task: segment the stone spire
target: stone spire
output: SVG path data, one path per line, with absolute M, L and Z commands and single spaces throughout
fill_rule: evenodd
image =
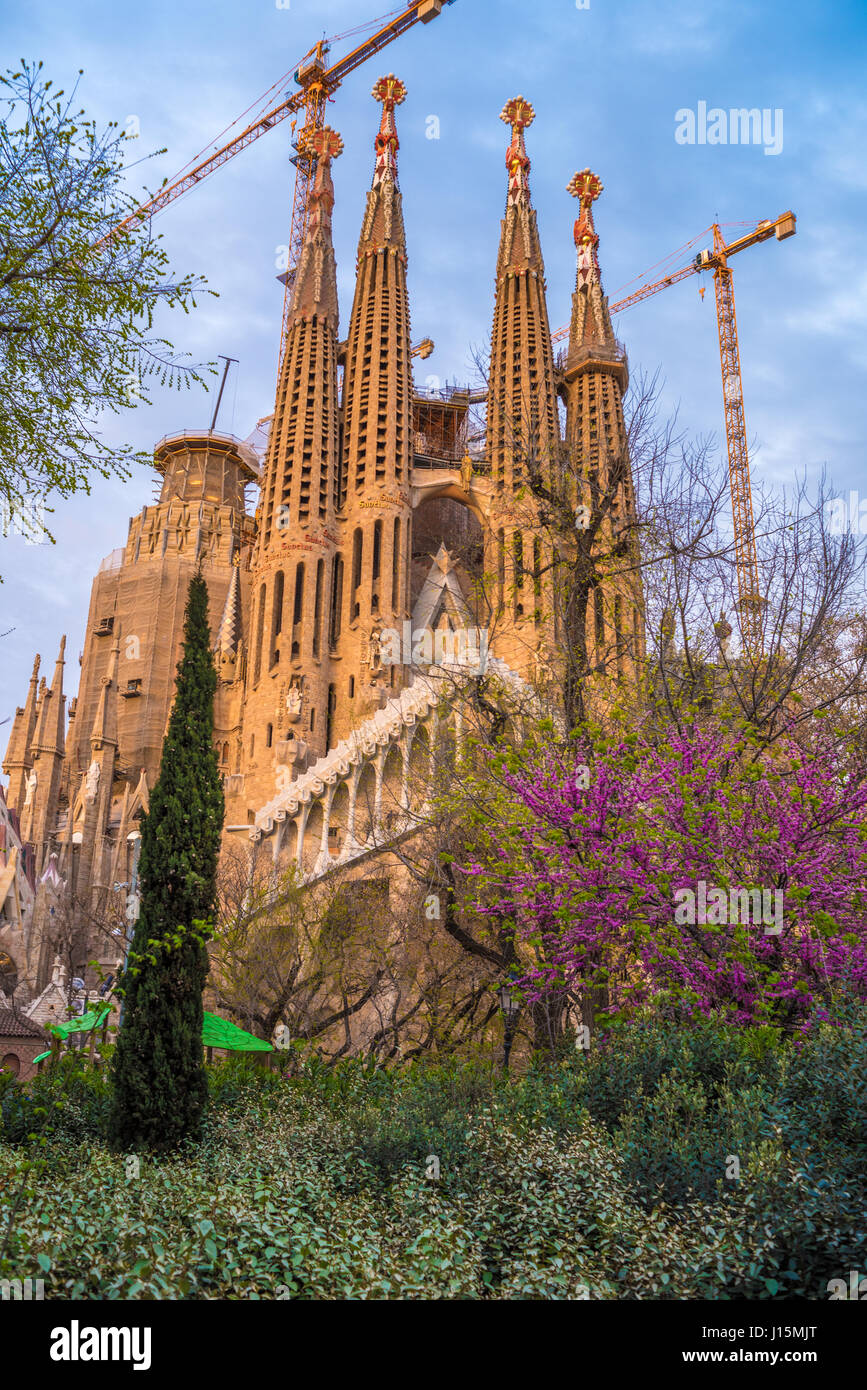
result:
M 526 479 L 527 463 L 533 460 L 545 471 L 559 436 L 553 357 L 545 292 L 544 266 L 534 210 L 531 205 L 529 183 L 530 162 L 525 149 L 524 132 L 534 119 L 534 107 L 520 95 L 506 104 L 499 118 L 511 126 L 512 136 L 506 155 L 509 188 L 498 253 L 487 415 L 487 448 L 496 492 L 508 495 Z
M 21 813 L 26 793 L 27 776 L 32 766 L 31 745 L 36 722 L 37 690 L 41 656 L 36 655 L 24 708 L 17 707 L 2 769 L 9 777 L 7 800 L 9 806 Z
M 628 370 L 624 351 L 613 334 L 607 299 L 603 294 L 598 256 L 599 238 L 594 226 L 592 208 L 604 188 L 599 178 L 586 168 L 572 177 L 566 190 L 579 200 L 580 213 L 574 227 L 577 262 L 576 285 L 573 294 L 569 345 L 565 365 L 567 442 L 573 463 L 603 486 L 611 461 L 622 456 L 627 444 L 622 402 L 628 383 Z M 631 498 L 631 481 L 627 489 Z
M 579 215 L 574 226 L 577 266 L 569 339 L 564 368 L 567 458 L 576 489 L 575 500 L 604 515 L 598 534 L 599 545 L 610 551 L 620 532 L 634 517 L 634 495 L 622 401 L 628 385 L 628 369 L 625 352 L 613 333 L 607 298 L 603 293 L 598 253 L 599 237 L 594 226 L 593 205 L 604 189 L 600 179 L 588 168 L 573 175 L 566 190 L 579 200 Z M 591 632 L 588 616 L 588 642 L 595 651 L 596 663 L 609 674 L 623 676 L 629 667 L 640 662 L 644 647 L 644 622 L 636 537 L 634 531 L 628 537 L 629 559 L 594 596 Z
M 375 141 L 375 165 L 358 244 L 356 287 L 352 306 L 347 347 L 343 403 L 344 421 L 343 475 L 341 482 L 341 503 L 373 487 L 407 489 L 412 456 L 411 413 L 410 317 L 406 284 L 406 248 L 401 199 L 397 181 L 397 138 L 394 109 L 406 99 L 404 84 L 391 73 L 376 82 L 372 95 L 383 105 L 380 128 Z
M 567 191 L 579 200 L 579 216 L 574 225 L 573 233 L 577 254 L 576 284 L 572 299 L 572 313 L 567 366 L 585 344 L 596 344 L 616 348 L 616 341 L 611 322 L 607 297 L 603 294 L 598 256 L 599 238 L 593 222 L 593 204 L 603 191 L 601 180 L 587 168 L 575 174 L 567 186 Z
M 342 547 L 338 588 L 332 593 L 334 647 L 344 660 L 340 683 L 334 685 L 329 725 L 335 740 L 345 736 L 352 722 L 386 701 L 386 692 L 399 689 L 404 674 L 400 665 L 384 670 L 377 659 L 379 629 L 398 628 L 409 617 L 408 570 L 411 519 L 410 486 L 413 453 L 410 318 L 406 278 L 407 258 L 401 194 L 398 187 L 395 109 L 405 100 L 406 86 L 392 73 L 378 79 L 371 94 L 383 107 L 374 146 L 375 162 L 358 244 L 357 275 L 346 349 L 343 403 L 343 448 L 340 489 Z
M 277 748 L 284 751 L 291 734 L 321 733 L 314 720 L 324 727 L 323 707 L 327 699 L 329 596 L 333 580 L 339 459 L 338 367 L 338 299 L 331 222 L 334 199 L 331 165 L 344 148 L 339 134 L 326 126 L 307 136 L 316 167 L 306 231 L 295 278 L 260 503 L 259 532 L 252 568 L 253 601 L 251 610 L 243 721 L 250 773 L 246 786 L 261 787 L 263 796 L 273 794 Z M 233 681 L 240 672 L 239 585 L 236 573 L 230 584 L 218 640 L 219 670 L 222 681 Z M 290 730 L 290 691 L 294 718 L 302 727 Z
M 46 859 L 49 838 L 53 833 L 56 821 L 58 797 L 65 751 L 65 697 L 63 691 L 63 672 L 66 637 L 62 636 L 51 687 L 42 688 L 36 725 L 31 744 L 32 768 L 28 775 L 21 822 L 22 840 L 33 844 L 36 857 L 36 871 L 40 872 Z
M 391 181 L 397 187 L 397 154 L 399 144 L 394 117 L 395 106 L 405 101 L 406 91 L 405 85 L 393 73 L 380 78 L 375 85 L 372 92 L 373 98 L 383 104 L 380 128 L 375 140 L 376 161 L 373 182 L 374 189 L 386 181 Z
M 548 639 L 554 605 L 547 551 L 550 541 L 539 532 L 537 499 L 527 485 L 535 475 L 546 481 L 559 449 L 559 420 L 549 319 L 546 301 L 544 265 L 529 183 L 530 161 L 526 151 L 524 133 L 534 120 L 534 108 L 521 95 L 508 101 L 499 116 L 512 130 L 506 155 L 507 197 L 498 250 L 487 401 L 486 452 L 490 463 L 493 495 L 486 540 L 485 572 L 495 577 L 493 597 L 496 612 L 505 619 L 495 640 L 496 654 L 529 676 L 539 642 Z M 544 581 L 535 576 L 538 570 L 546 574 Z
M 120 643 L 119 625 L 115 623 L 114 638 L 105 675 L 102 677 L 90 736 L 91 758 L 82 786 L 83 810 L 79 856 L 75 874 L 75 891 L 81 901 L 90 900 L 95 908 L 106 887 L 104 877 L 110 850 L 106 839 L 111 808 L 118 743 L 117 705 L 118 699 L 118 683 L 117 678 Z
M 308 219 L 305 238 L 296 272 L 290 322 L 307 319 L 316 314 L 321 318 L 329 317 L 336 333 L 338 322 L 338 307 L 335 260 L 332 243 L 331 216 L 335 200 L 331 169 L 332 160 L 343 152 L 343 142 L 339 134 L 326 126 L 314 132 L 305 142 L 317 159 L 315 179 L 308 200 Z
M 338 441 L 337 383 L 337 344 L 338 310 L 335 261 L 331 236 L 331 214 L 334 202 L 331 163 L 343 149 L 341 137 L 327 126 L 314 133 L 310 142 L 317 159 L 317 171 L 310 199 L 310 213 L 296 275 L 262 488 L 260 530 L 256 556 L 257 568 L 297 543 L 297 528 L 317 531 L 332 524 Z
M 65 697 L 63 691 L 63 673 L 66 638 L 64 634 L 61 641 L 51 687 L 45 690 L 41 701 L 37 725 L 32 742 L 32 752 L 35 757 L 40 754 L 46 754 L 63 756 L 65 748 Z
M 115 623 L 114 640 L 111 650 L 106 674 L 102 679 L 91 732 L 91 745 L 94 750 L 99 750 L 106 746 L 116 748 L 118 743 L 117 728 L 117 673 L 120 644 L 119 626 Z
M 222 680 L 234 680 L 238 648 L 242 632 L 241 617 L 241 599 L 240 568 L 236 557 L 215 645 L 219 674 Z

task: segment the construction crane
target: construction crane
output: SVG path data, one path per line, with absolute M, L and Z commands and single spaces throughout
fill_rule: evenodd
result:
M 756 654 L 762 653 L 761 614 L 763 602 L 760 589 L 750 482 L 749 462 L 732 272 L 727 262 L 732 255 L 772 237 L 782 241 L 796 233 L 796 218 L 794 212 L 786 211 L 773 221 L 763 220 L 750 232 L 726 244 L 719 223 L 712 224 L 713 248 L 700 251 L 689 264 L 658 280 L 645 284 L 624 299 L 611 305 L 611 314 L 621 312 L 696 273 L 712 270 L 714 274 L 730 485 L 738 582 L 740 627 L 745 648 Z M 554 344 L 569 336 L 569 325 L 551 335 Z
M 303 123 L 294 141 L 296 174 L 286 271 L 281 277 L 285 286 L 280 346 L 281 366 L 286 323 L 297 266 L 308 220 L 308 197 L 315 175 L 316 159 L 309 140 L 313 133 L 324 125 L 326 104 L 345 77 L 417 22 L 426 23 L 439 16 L 445 4 L 453 4 L 455 0 L 415 0 L 332 66 L 325 64 L 331 41 L 322 40 L 306 53 L 293 74 L 299 90 L 260 116 L 232 139 L 166 186 L 122 221 L 108 236 L 155 215 L 282 121 L 303 111 Z M 354 33 L 357 29 L 335 37 L 335 41 Z

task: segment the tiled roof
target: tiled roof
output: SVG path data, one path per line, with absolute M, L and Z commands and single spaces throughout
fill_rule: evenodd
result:
M 8 1008 L 0 1007 L 0 1037 L 43 1038 L 44 1030 L 32 1020 L 25 1017 Z

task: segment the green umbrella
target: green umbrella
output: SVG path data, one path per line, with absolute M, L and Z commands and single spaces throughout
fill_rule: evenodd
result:
M 218 1048 L 231 1051 L 274 1051 L 272 1044 L 249 1033 L 227 1020 L 206 1011 L 203 1017 L 202 1041 L 205 1046 Z
M 203 1017 L 202 1041 L 204 1046 L 231 1051 L 274 1051 L 272 1044 L 247 1032 L 228 1020 L 205 1011 Z M 65 1023 L 48 1025 L 48 1031 L 65 1040 L 73 1033 L 89 1031 L 101 1025 L 110 1011 L 110 1005 L 104 1005 L 101 1009 L 90 1011 Z M 50 1056 L 50 1052 L 46 1052 L 33 1060 L 39 1062 Z
M 47 1025 L 47 1030 L 64 1040 L 74 1033 L 90 1031 L 103 1023 L 112 1008 L 108 1003 L 99 1008 L 89 1011 L 64 1023 Z

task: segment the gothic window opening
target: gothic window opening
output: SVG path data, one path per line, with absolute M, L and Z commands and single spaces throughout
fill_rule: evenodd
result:
M 541 570 L 542 566 L 541 549 L 541 542 L 537 536 L 533 541 L 533 582 L 534 604 L 534 623 L 538 626 L 542 621 L 541 599 L 542 593 L 542 585 Z
M 258 681 L 261 671 L 261 658 L 263 641 L 266 587 L 264 583 L 260 586 L 258 605 L 256 629 L 254 671 L 254 682 Z
M 372 565 L 371 612 L 379 612 L 379 585 L 381 569 L 382 536 L 383 528 L 382 519 L 378 519 L 374 524 Z
M 521 531 L 515 531 L 512 538 L 513 554 L 513 569 L 515 593 L 514 598 L 514 610 L 516 619 L 523 616 L 524 608 L 520 596 L 520 591 L 523 587 L 524 576 L 523 539 Z
M 351 620 L 357 618 L 360 613 L 360 602 L 358 598 L 358 590 L 361 584 L 362 569 L 363 541 L 361 528 L 356 528 L 353 539 L 352 575 L 351 592 Z
M 504 602 L 505 586 L 505 533 L 504 528 L 500 528 L 498 532 L 497 543 L 497 565 L 498 587 L 498 603 L 501 608 Z
M 271 666 L 279 660 L 279 654 L 275 646 L 277 638 L 282 630 L 282 621 L 284 590 L 284 575 L 281 570 L 275 574 L 272 607 Z
M 325 562 L 321 558 L 317 563 L 315 587 L 313 635 L 312 642 L 312 652 L 314 657 L 320 657 L 320 634 L 322 615 L 322 606 Z
M 332 649 L 336 646 L 341 633 L 342 619 L 343 569 L 344 568 L 342 556 L 338 553 L 334 559 L 332 574 L 331 607 L 329 630 L 329 644 Z
M 293 613 L 291 655 L 293 660 L 300 656 L 301 636 L 301 626 L 303 611 L 304 583 L 304 562 L 299 562 L 296 569 L 293 605 Z
M 400 521 L 397 517 L 394 522 L 392 560 L 392 582 L 391 607 L 394 614 L 399 613 L 399 571 L 400 549 Z
M 330 684 L 328 688 L 326 720 L 325 747 L 325 753 L 333 746 L 333 734 L 337 697 L 335 684 Z

